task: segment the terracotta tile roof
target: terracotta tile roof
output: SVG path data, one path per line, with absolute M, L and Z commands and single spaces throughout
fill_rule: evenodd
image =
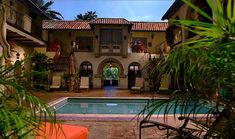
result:
M 134 22 L 130 22 L 134 24 L 133 25 L 131 31 L 165 31 L 168 26 L 168 23 L 166 22 L 144 22 L 132 21 Z
M 43 29 L 67 29 L 86 30 L 91 30 L 91 26 L 95 25 L 95 24 L 114 25 L 132 25 L 131 31 L 165 31 L 168 25 L 168 23 L 166 22 L 142 22 L 136 21 L 130 22 L 125 19 L 121 18 L 99 18 L 95 20 L 90 22 L 88 21 L 67 21 L 49 20 L 44 20 L 42 26 Z
M 90 22 L 90 24 L 99 24 L 114 25 L 131 25 L 131 23 L 127 20 L 123 18 L 99 18 L 95 20 Z
M 50 20 L 44 20 L 42 26 L 43 29 L 70 29 L 85 30 L 89 30 L 91 29 L 89 25 L 89 22 L 85 21 L 66 21 Z

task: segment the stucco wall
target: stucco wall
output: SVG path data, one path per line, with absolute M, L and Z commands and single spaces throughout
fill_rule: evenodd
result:
M 171 16 L 169 20 L 174 19 L 178 19 L 176 18 L 181 19 L 186 19 L 187 14 L 188 10 L 188 6 L 186 5 L 182 5 L 172 16 L 172 18 Z M 186 39 L 185 40 L 187 33 L 188 32 L 184 30 L 186 29 L 182 29 L 182 41 L 183 43 Z
M 147 48 L 148 50 L 147 51 L 152 54 L 159 53 L 159 46 L 161 43 L 165 41 L 165 32 L 131 32 L 131 36 L 132 36 L 131 38 L 139 37 L 143 38 L 147 38 Z M 148 44 L 151 43 L 152 43 L 152 46 L 149 46 Z
M 128 32 L 128 26 L 107 26 L 96 25 L 93 31 L 66 30 L 57 30 L 49 31 L 50 41 L 57 40 L 61 41 L 62 45 L 61 44 L 62 49 L 61 50 L 65 52 L 70 52 L 72 47 L 71 42 L 76 40 L 76 37 L 82 36 L 85 37 L 93 37 L 93 52 L 74 52 L 75 57 L 74 62 L 75 62 L 76 72 L 78 73 L 81 62 L 87 61 L 92 64 L 93 74 L 92 80 L 94 88 L 102 88 L 103 81 L 102 76 L 98 72 L 98 68 L 101 63 L 105 60 L 110 59 L 114 59 L 118 61 L 122 66 L 124 70 L 122 75 L 120 76 L 119 81 L 119 87 L 123 89 L 128 89 L 128 79 L 127 77 L 129 65 L 134 62 L 140 63 L 142 69 L 147 62 L 149 57 L 148 53 L 128 53 L 128 48 L 131 42 L 133 37 L 147 38 L 147 46 L 149 42 L 152 43 L 152 47 L 147 47 L 149 53 L 154 54 L 159 52 L 159 48 L 158 48 L 161 43 L 165 41 L 165 32 Z M 101 54 L 99 46 L 100 32 L 101 28 L 114 29 L 122 29 L 122 37 L 123 45 L 121 48 L 121 54 L 116 55 L 108 54 Z M 147 72 L 142 71 L 142 75 L 144 78 L 147 77 Z
M 50 35 L 49 42 L 55 41 L 53 40 L 60 41 L 61 43 L 61 51 L 69 53 L 69 51 L 70 53 L 72 49 L 72 45 L 71 42 L 76 40 L 76 37 L 82 36 L 85 37 L 93 37 L 93 32 L 91 31 L 84 31 L 68 30 L 52 30 L 54 31 L 49 31 L 49 37 Z
M 140 64 L 142 69 L 148 60 L 148 55 L 143 53 L 136 53 L 128 54 L 126 59 L 120 56 L 101 56 L 98 58 L 93 55 L 93 53 L 83 52 L 75 52 L 74 55 L 75 55 L 76 67 L 76 71 L 79 71 L 80 64 L 85 61 L 89 61 L 92 65 L 93 71 L 93 84 L 94 88 L 99 88 L 103 87 L 101 85 L 102 77 L 98 76 L 96 76 L 98 73 L 98 66 L 106 59 L 110 59 L 110 58 L 118 60 L 122 65 L 124 70 L 124 74 L 125 76 L 120 78 L 119 83 L 119 87 L 123 89 L 127 89 L 127 84 L 128 86 L 127 80 L 128 68 L 131 63 L 136 62 Z M 146 76 L 144 73 L 141 75 Z

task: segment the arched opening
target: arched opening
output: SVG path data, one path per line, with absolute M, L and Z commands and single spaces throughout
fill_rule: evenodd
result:
M 130 64 L 128 68 L 128 89 L 129 89 L 133 86 L 135 85 L 135 81 L 136 77 L 141 77 L 141 75 L 140 64 L 136 62 L 134 62 Z
M 93 74 L 92 65 L 90 62 L 86 61 L 85 61 L 80 64 L 79 73 L 80 78 L 81 76 L 85 77 L 89 77 L 89 87 L 92 88 L 93 87 L 92 78 Z
M 103 68 L 103 74 L 104 86 L 118 86 L 119 77 L 120 73 L 120 66 L 119 68 L 118 64 L 110 62 L 111 63 L 106 63 L 104 67 Z
M 102 87 L 109 86 L 119 86 L 119 78 L 123 76 L 124 76 L 124 69 L 120 61 L 117 60 L 113 58 L 108 58 L 104 60 L 99 64 L 97 71 L 98 74 L 96 74 L 102 78 L 101 82 L 102 86 Z

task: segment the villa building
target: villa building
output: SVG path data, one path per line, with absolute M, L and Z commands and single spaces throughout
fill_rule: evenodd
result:
M 151 69 L 143 68 L 149 60 L 158 58 L 165 53 L 170 51 L 165 39 L 165 32 L 169 24 L 165 22 L 151 22 L 129 21 L 123 18 L 101 18 L 91 21 L 59 21 L 53 20 L 33 2 L 30 0 L 2 0 L 0 3 L 0 25 L 1 29 L 0 42 L 1 47 L 0 54 L 4 57 L 3 64 L 13 64 L 24 59 L 35 51 L 45 53 L 49 58 L 56 59 L 54 64 L 50 67 L 53 75 L 59 75 L 63 77 L 67 75 L 89 76 L 90 88 L 102 88 L 107 85 L 117 86 L 122 89 L 127 89 L 134 85 L 135 79 L 137 77 L 144 77 L 144 90 L 149 90 L 150 86 L 148 78 L 148 75 Z M 32 63 L 27 63 L 21 70 L 32 70 Z M 162 87 L 167 88 L 168 81 L 164 80 L 162 83 Z M 51 75 L 49 78 L 49 83 L 51 80 Z
M 107 85 L 112 85 L 117 86 L 122 89 L 126 89 L 131 86 L 133 86 L 133 81 L 135 81 L 135 77 L 140 76 L 146 79 L 147 82 L 147 71 L 142 70 L 147 61 L 153 58 L 159 58 L 160 53 L 168 51 L 165 39 L 165 31 L 168 25 L 166 22 L 149 22 L 129 21 L 123 18 L 99 18 L 92 21 L 63 21 L 47 20 L 43 21 L 42 27 L 47 34 L 49 44 L 48 51 L 55 49 L 53 47 L 59 48 L 55 45 L 59 45 L 60 51 L 67 54 L 72 52 L 73 54 L 74 72 L 80 76 L 90 76 L 90 87 L 95 88 L 101 88 Z M 148 82 L 144 88 L 148 90 Z

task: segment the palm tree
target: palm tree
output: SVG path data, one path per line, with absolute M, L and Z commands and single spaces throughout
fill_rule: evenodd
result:
M 64 19 L 62 15 L 58 12 L 55 11 L 50 8 L 51 6 L 54 2 L 53 1 L 49 1 L 45 3 L 44 0 L 36 0 L 35 3 L 36 1 L 36 5 L 37 3 L 39 7 L 53 19 L 61 20 Z
M 219 0 L 215 0 L 215 4 L 211 0 L 207 0 L 207 2 L 212 11 L 214 18 L 209 15 L 205 12 L 197 7 L 188 0 L 182 0 L 190 7 L 201 15 L 208 19 L 211 22 L 207 22 L 192 20 L 172 20 L 171 23 L 183 28 L 198 35 L 196 39 L 175 46 L 169 55 L 161 60 L 160 63 L 156 63 L 154 69 L 151 73 L 151 77 L 161 79 L 161 76 L 166 74 L 171 75 L 174 79 L 175 84 L 179 85 L 178 89 L 173 92 L 169 100 L 155 101 L 150 105 L 147 106 L 143 112 L 148 112 L 148 114 L 145 118 L 145 120 L 149 119 L 153 114 L 155 112 L 163 109 L 165 117 L 169 114 L 169 110 L 172 109 L 175 116 L 177 109 L 180 109 L 179 113 L 183 116 L 189 119 L 197 114 L 203 107 L 208 106 L 208 111 L 206 111 L 205 121 L 203 123 L 199 121 L 195 122 L 196 130 L 183 128 L 191 135 L 196 135 L 200 138 L 224 138 L 231 139 L 235 137 L 235 105 L 231 91 L 235 86 L 235 10 L 234 6 L 235 2 L 234 0 L 228 0 L 224 12 L 222 2 Z M 215 97 L 215 96 L 219 89 L 223 91 L 219 91 L 219 96 Z M 183 84 L 183 89 L 179 86 Z
M 94 11 L 87 11 L 84 15 L 80 14 L 75 17 L 75 20 L 79 20 L 90 21 L 95 19 L 99 16 L 96 15 L 96 11 L 92 12 Z

